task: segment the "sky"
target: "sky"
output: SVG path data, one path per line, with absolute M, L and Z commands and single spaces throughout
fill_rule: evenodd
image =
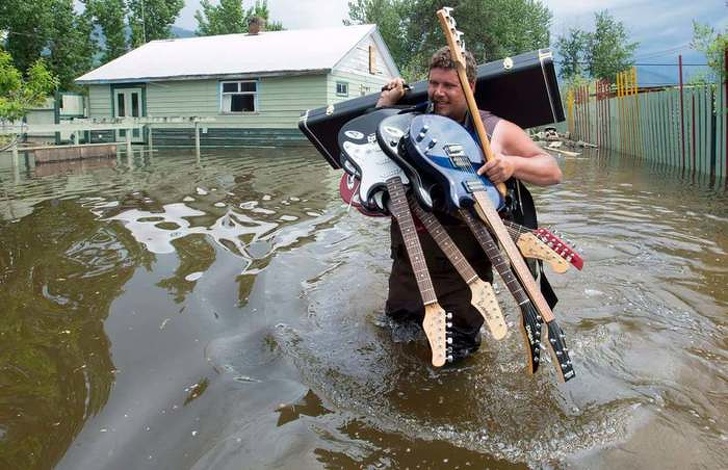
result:
M 682 55 L 684 70 L 683 78 L 687 80 L 690 74 L 702 68 L 691 64 L 705 64 L 705 58 L 691 49 L 689 45 L 693 35 L 692 20 L 708 24 L 718 31 L 723 31 L 728 25 L 728 0 L 541 0 L 552 11 L 551 41 L 568 33 L 569 28 L 575 27 L 587 31 L 593 30 L 595 12 L 606 10 L 625 26 L 632 41 L 641 43 L 635 54 L 640 85 L 676 83 L 679 77 L 678 56 Z M 348 0 L 267 0 L 271 19 L 282 23 L 286 29 L 301 29 L 342 26 L 342 20 L 348 18 Z M 187 0 L 176 26 L 195 31 L 197 24 L 193 14 L 200 8 L 198 0 Z M 243 0 L 244 8 L 254 6 L 255 0 Z M 663 67 L 651 64 L 670 64 Z M 210 0 L 214 4 L 218 4 L 218 0 Z

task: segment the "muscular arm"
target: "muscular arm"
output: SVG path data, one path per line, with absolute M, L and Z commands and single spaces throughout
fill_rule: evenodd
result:
M 562 173 L 555 158 L 548 154 L 531 140 L 529 136 L 518 126 L 506 120 L 502 120 L 496 125 L 491 142 L 491 148 L 495 156 L 494 160 L 486 163 L 478 170 L 478 174 L 485 174 L 494 183 L 501 183 L 512 177 L 540 186 L 546 186 L 560 183 L 562 179 Z

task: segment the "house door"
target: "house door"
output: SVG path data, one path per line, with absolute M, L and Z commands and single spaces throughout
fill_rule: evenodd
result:
M 114 115 L 118 118 L 138 118 L 142 116 L 142 88 L 118 88 L 114 90 Z M 141 126 L 133 129 L 131 138 L 132 142 L 144 142 Z M 125 141 L 127 131 L 119 128 L 116 132 L 116 141 Z

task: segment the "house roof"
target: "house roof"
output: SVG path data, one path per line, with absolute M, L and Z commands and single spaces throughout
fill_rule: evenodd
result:
M 77 84 L 120 83 L 134 81 L 176 80 L 227 76 L 303 74 L 330 70 L 361 42 L 371 35 L 380 48 L 383 57 L 393 70 L 397 70 L 375 24 L 307 29 L 262 32 L 257 35 L 237 34 L 158 40 L 152 41 L 76 79 Z

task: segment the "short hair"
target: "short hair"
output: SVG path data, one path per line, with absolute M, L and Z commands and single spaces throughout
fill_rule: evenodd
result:
M 434 68 L 451 69 L 456 69 L 456 64 L 452 59 L 449 46 L 444 46 L 434 53 L 431 58 L 429 66 L 430 70 Z M 477 73 L 477 64 L 473 55 L 470 51 L 466 50 L 464 52 L 466 67 L 466 75 L 469 82 L 475 82 Z

